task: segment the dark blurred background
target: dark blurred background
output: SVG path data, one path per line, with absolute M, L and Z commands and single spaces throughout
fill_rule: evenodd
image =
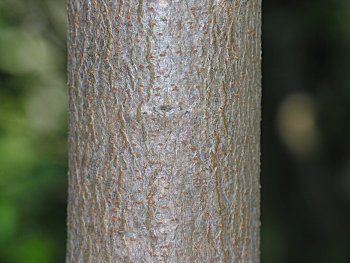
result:
M 350 120 L 350 50 L 350 0 L 311 0 L 305 1 L 263 0 L 263 111 L 262 134 L 262 231 L 261 254 L 263 263 L 325 262 L 329 263 L 350 262 Z M 0 263 L 63 263 L 65 256 L 66 221 L 67 127 L 66 48 L 66 20 L 64 0 L 0 0 Z

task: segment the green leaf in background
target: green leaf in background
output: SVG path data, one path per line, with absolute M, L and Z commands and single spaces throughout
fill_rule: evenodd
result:
M 53 244 L 51 240 L 46 237 L 36 233 L 34 233 L 29 235 L 22 238 L 12 249 L 11 254 L 11 258 L 13 263 L 51 263 L 52 261 L 53 248 Z
M 17 229 L 17 214 L 18 212 L 13 204 L 8 200 L 0 200 L 0 246 L 3 247 L 5 243 L 12 239 L 13 239 Z

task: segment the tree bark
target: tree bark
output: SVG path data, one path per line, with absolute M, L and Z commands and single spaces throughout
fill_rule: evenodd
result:
M 68 40 L 69 130 L 69 184 L 67 263 L 167 262 L 259 262 L 259 205 L 261 66 L 261 0 L 191 0 L 185 1 L 171 0 L 68 0 L 69 33 Z

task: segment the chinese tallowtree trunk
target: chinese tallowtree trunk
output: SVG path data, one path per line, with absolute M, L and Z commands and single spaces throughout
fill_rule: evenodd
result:
M 166 262 L 259 262 L 259 205 L 261 67 L 261 0 L 128 0 L 68 0 L 67 6 L 69 23 L 68 48 L 69 120 L 69 186 L 67 263 Z

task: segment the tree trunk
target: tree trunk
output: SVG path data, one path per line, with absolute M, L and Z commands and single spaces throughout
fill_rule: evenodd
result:
M 69 120 L 69 188 L 67 263 L 167 262 L 259 262 L 259 199 L 261 65 L 260 61 L 261 7 L 260 0 L 187 0 L 129 0 L 68 0 L 69 32 L 68 46 Z

